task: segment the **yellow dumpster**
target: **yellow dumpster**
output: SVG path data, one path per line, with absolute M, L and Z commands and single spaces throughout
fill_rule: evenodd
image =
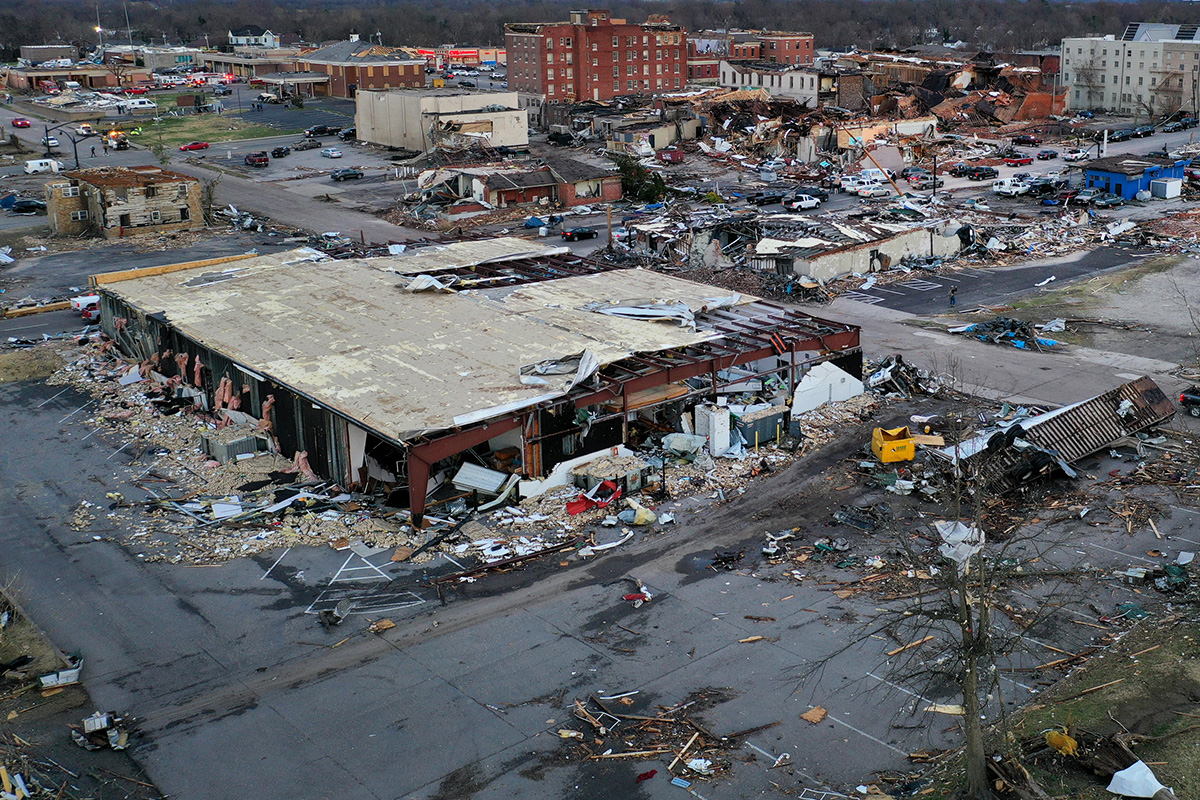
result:
M 899 462 L 912 460 L 915 455 L 915 443 L 908 426 L 892 429 L 875 428 L 872 437 L 872 452 L 883 463 Z

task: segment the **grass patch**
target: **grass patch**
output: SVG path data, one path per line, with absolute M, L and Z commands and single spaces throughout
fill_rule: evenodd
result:
M 1121 725 L 1142 736 L 1165 736 L 1200 723 L 1196 715 L 1200 710 L 1200 627 L 1193 623 L 1151 623 L 1131 631 L 1121 642 L 1082 668 L 1014 716 L 1011 727 L 1016 740 L 1039 736 L 1051 728 L 1080 728 L 1106 735 L 1121 731 Z M 1134 753 L 1152 767 L 1160 781 L 1173 787 L 1180 798 L 1200 794 L 1200 729 L 1135 746 Z M 1112 800 L 1105 790 L 1106 782 L 1056 758 L 1056 762 L 1025 765 L 1051 796 L 1069 796 L 1083 800 Z M 1120 680 L 1114 685 L 1074 698 L 1082 690 Z
M 1141 279 L 1153 274 L 1168 271 L 1180 263 L 1181 256 L 1156 256 L 1145 259 L 1133 266 L 1100 274 L 1088 279 L 1046 291 L 1034 296 L 1016 300 L 1011 304 L 1015 310 L 1027 310 L 1040 311 L 1047 308 L 1063 307 L 1078 311 L 1085 311 L 1098 301 L 1098 296 L 1105 293 L 1120 293 Z
M 232 114 L 202 114 L 177 117 L 163 117 L 160 122 L 149 120 L 130 123 L 128 127 L 141 126 L 143 133 L 134 139 L 144 146 L 151 147 L 158 143 L 160 127 L 162 144 L 169 149 L 177 149 L 180 145 L 193 141 L 204 141 L 212 143 L 294 134 L 299 133 L 302 128 L 284 129 L 249 123 Z

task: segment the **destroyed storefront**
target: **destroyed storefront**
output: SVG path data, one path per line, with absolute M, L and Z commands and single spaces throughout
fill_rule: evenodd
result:
M 786 403 L 809 368 L 829 361 L 856 379 L 862 377 L 858 329 L 711 287 L 643 270 L 618 270 L 514 238 L 414 249 L 401 256 L 338 261 L 334 271 L 317 251 L 307 250 L 121 274 L 100 283 L 103 328 L 154 382 L 174 388 L 175 401 L 216 411 L 227 429 L 203 447 L 219 461 L 262 450 L 275 450 L 313 473 L 355 490 L 389 492 L 392 505 L 406 506 L 419 526 L 440 487 L 467 487 L 479 503 L 535 493 L 564 468 L 656 432 L 687 431 L 684 412 L 699 401 L 720 402 L 730 394 L 758 398 L 766 413 L 756 437 L 770 440 L 786 432 Z
M 799 216 L 778 215 L 761 221 L 761 238 L 749 249 L 746 263 L 750 268 L 784 274 L 806 275 L 822 283 L 849 275 L 884 271 L 908 261 L 943 258 L 957 254 L 964 244 L 963 226 L 955 222 L 932 223 L 919 226 L 879 222 L 857 222 L 853 225 L 832 221 L 815 222 Z

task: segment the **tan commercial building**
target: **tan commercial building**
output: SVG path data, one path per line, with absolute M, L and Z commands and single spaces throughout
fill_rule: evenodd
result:
M 200 228 L 204 225 L 200 197 L 200 181 L 193 177 L 151 166 L 85 169 L 65 172 L 45 185 L 49 222 L 56 235 L 77 235 L 93 230 L 106 238 Z
M 473 142 L 493 147 L 508 146 L 524 146 L 528 144 L 528 111 L 519 107 L 517 92 L 481 93 L 447 88 L 439 90 L 360 91 L 357 96 L 356 125 L 358 140 L 424 152 L 436 145 L 466 146 Z
M 1103 109 L 1131 115 L 1166 114 L 1181 110 L 1195 112 L 1197 108 L 1197 87 L 1200 76 L 1200 25 L 1145 23 L 1131 23 L 1120 36 L 1065 38 L 1062 43 L 1062 80 L 1067 89 L 1068 106 L 1075 110 Z

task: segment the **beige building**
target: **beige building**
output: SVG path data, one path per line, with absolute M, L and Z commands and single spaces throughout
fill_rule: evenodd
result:
M 49 222 L 56 235 L 78 235 L 92 230 L 107 238 L 199 228 L 204 226 L 200 197 L 200 182 L 193 177 L 151 166 L 85 169 L 65 172 L 45 185 Z
M 476 143 L 495 147 L 528 145 L 528 115 L 526 110 L 518 107 L 517 92 L 481 93 L 448 88 L 440 90 L 359 91 L 356 97 L 356 127 L 358 140 L 424 152 L 439 144 L 458 147 Z
M 1131 23 L 1120 36 L 1066 38 L 1062 43 L 1062 80 L 1067 89 L 1067 104 L 1073 110 L 1104 109 L 1130 115 L 1166 114 L 1181 110 L 1194 112 L 1197 107 L 1197 80 L 1200 75 L 1200 25 L 1185 25 L 1150 23 Z

